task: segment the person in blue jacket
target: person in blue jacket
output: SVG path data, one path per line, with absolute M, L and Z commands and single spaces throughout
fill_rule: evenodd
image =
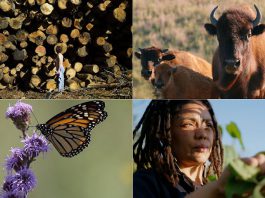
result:
M 61 46 L 57 46 L 56 49 L 57 56 L 56 60 L 56 64 L 58 79 L 58 91 L 61 92 L 64 90 L 64 75 L 65 69 L 63 65 L 63 56 L 61 52 L 62 52 L 62 48 Z

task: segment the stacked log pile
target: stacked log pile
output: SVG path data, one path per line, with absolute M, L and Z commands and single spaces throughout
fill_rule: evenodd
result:
M 23 0 L 0 0 L 0 89 L 16 87 L 17 86 L 22 89 L 54 90 L 56 87 L 56 68 L 54 62 L 56 55 L 55 50 L 56 46 L 61 46 L 64 60 L 66 83 L 72 90 L 97 84 L 112 83 L 121 75 L 124 70 L 130 70 L 132 67 L 131 63 L 132 49 L 132 35 L 131 31 L 132 19 L 132 0 Z

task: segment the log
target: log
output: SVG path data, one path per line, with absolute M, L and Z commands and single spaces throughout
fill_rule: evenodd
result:
M 40 59 L 40 61 L 42 64 L 46 64 L 47 62 L 47 57 L 46 56 L 42 56 Z
M 24 14 L 20 14 L 18 17 L 14 18 L 10 18 L 9 21 L 9 25 L 12 29 L 16 30 L 21 29 L 23 22 L 26 18 L 26 15 Z
M 58 6 L 61 10 L 65 10 L 67 8 L 66 3 L 67 5 L 67 0 L 58 0 Z
M 17 72 L 16 68 L 12 68 L 10 71 L 10 74 L 15 77 L 17 76 L 17 74 L 16 76 Z
M 15 77 L 14 76 L 10 76 L 8 73 L 3 75 L 3 80 L 2 78 L 3 82 L 5 82 L 6 84 L 10 84 L 13 85 L 15 81 Z
M 5 36 L 3 33 L 0 33 L 0 45 L 3 45 L 7 40 L 6 34 Z
M 61 51 L 62 54 L 66 53 L 67 49 L 67 45 L 64 43 L 59 43 L 55 45 L 54 48 L 54 52 L 56 55 L 56 50 L 57 46 L 60 46 L 62 49 L 62 53 Z
M 36 75 L 32 75 L 30 81 L 29 85 L 32 89 L 37 88 L 38 88 L 41 82 L 41 78 L 40 80 L 39 76 Z
M 53 9 L 54 9 L 52 5 L 48 3 L 45 3 L 41 5 L 40 8 L 41 12 L 45 15 L 50 15 L 52 13 Z
M 4 66 L 6 67 L 2 68 L 3 73 L 5 74 L 9 73 L 10 70 L 8 66 Z
M 7 41 L 4 43 L 4 47 L 7 49 L 10 49 L 14 51 L 15 49 L 16 51 L 16 47 L 11 41 Z
M 124 22 L 126 18 L 126 13 L 124 9 L 123 10 L 123 5 L 125 4 L 121 4 L 120 7 L 119 7 L 115 9 L 114 8 L 113 14 L 115 18 L 116 19 L 120 22 Z
M 18 61 L 23 60 L 25 60 L 28 56 L 27 55 L 27 51 L 24 49 L 20 50 L 16 49 L 13 53 L 13 59 Z
M 47 38 L 47 43 L 50 45 L 55 45 L 58 41 L 57 37 L 55 36 L 57 35 L 49 35 Z
M 31 67 L 31 73 L 35 75 L 40 71 L 40 67 Z
M 66 75 L 67 79 L 71 79 L 75 77 L 76 75 L 76 71 L 72 68 L 68 68 L 66 71 Z
M 53 79 L 48 79 L 46 82 L 46 88 L 45 86 L 46 90 L 51 91 L 55 90 L 57 86 L 57 84 L 55 80 Z
M 88 23 L 86 26 L 86 29 L 90 31 L 94 26 L 92 23 Z
M 109 67 L 113 67 L 117 62 L 117 57 L 113 55 L 109 55 L 111 56 L 106 60 L 106 62 L 108 66 Z
M 71 79 L 67 79 L 66 84 L 69 88 L 71 91 L 77 90 L 80 89 L 80 83 L 81 81 L 79 79 L 75 78 Z
M 77 29 L 73 29 L 71 32 L 70 37 L 74 39 L 79 37 L 80 35 L 80 31 Z
M 35 0 L 38 5 L 43 5 L 46 1 L 47 0 Z
M 80 30 L 84 27 L 81 26 L 82 18 L 79 19 L 75 19 L 74 22 L 74 27 Z
M 0 80 L 2 80 L 4 75 L 3 70 L 4 69 L 0 69 Z
M 105 44 L 103 46 L 104 51 L 107 53 L 111 52 L 113 48 L 112 46 L 113 45 L 107 42 L 105 42 Z
M 8 12 L 12 10 L 14 6 L 15 6 L 13 2 L 8 0 L 1 0 L 0 3 L 0 9 L 4 12 Z
M 83 57 L 87 56 L 88 55 L 87 51 L 86 46 L 82 46 L 84 47 L 78 48 L 77 54 L 78 52 L 78 56 Z
M 25 48 L 29 45 L 28 44 L 26 41 L 22 41 L 20 44 L 21 49 L 22 48 Z
M 119 66 L 118 65 L 114 65 L 113 68 L 113 70 L 115 77 L 121 77 L 122 73 L 122 72 Z
M 99 66 L 95 64 L 88 64 L 84 65 L 81 71 L 85 73 L 95 74 L 99 72 Z
M 36 54 L 37 52 L 37 55 L 41 57 L 46 55 L 46 48 L 44 46 L 40 45 L 36 47 L 35 52 Z
M 106 43 L 104 42 L 106 42 L 104 37 L 98 37 L 96 40 L 97 45 L 102 46 Z
M 63 43 L 67 43 L 69 40 L 68 35 L 65 34 L 61 34 L 60 39 L 61 42 Z
M 44 74 L 46 74 L 46 76 L 50 77 L 54 77 L 56 74 L 56 67 L 55 67 Z M 49 68 L 49 64 L 48 64 L 45 66 Z
M 18 72 L 22 69 L 24 65 L 22 63 L 18 63 L 16 66 L 16 71 Z
M 38 55 L 34 55 L 32 58 L 32 62 L 37 63 L 39 60 L 39 56 Z
M 43 45 L 43 42 L 46 38 L 46 36 L 42 31 L 38 30 L 34 32 L 31 33 L 31 35 L 30 33 L 28 37 L 30 41 L 38 45 Z
M 28 37 L 28 35 L 29 35 L 27 31 L 23 30 L 19 30 L 16 34 L 16 39 L 21 42 L 24 41 L 26 41 Z
M 7 28 L 9 23 L 8 24 L 8 19 L 10 18 L 7 17 L 0 17 L 0 29 L 6 29 Z
M 31 6 L 35 5 L 35 0 L 27 0 L 29 5 Z
M 1 83 L 0 84 L 0 90 L 6 89 L 7 86 L 6 86 Z M 4 98 L 4 97 L 3 96 L 3 98 Z
M 66 17 L 65 16 L 62 20 L 62 26 L 68 28 L 70 28 L 72 25 L 72 20 L 70 18 Z
M 80 72 L 82 70 L 83 66 L 84 65 L 80 62 L 76 62 L 74 65 L 74 68 L 76 72 Z
M 58 32 L 58 27 L 55 25 L 52 24 L 48 26 L 46 30 L 46 33 L 50 35 L 56 35 Z
M 8 57 L 5 53 L 1 52 L 0 53 L 0 63 L 6 62 L 8 59 Z
M 71 67 L 71 63 L 70 63 L 69 59 L 65 59 L 63 62 L 64 69 L 65 68 L 70 68 Z
M 82 2 L 82 0 L 71 0 L 71 3 L 75 5 L 80 5 Z
M 94 78 L 92 74 L 82 73 L 77 73 L 76 76 L 77 78 L 83 81 L 88 81 L 86 82 L 90 83 L 94 81 Z
M 89 33 L 87 32 L 83 32 L 85 33 L 82 33 L 78 39 L 81 44 L 83 45 L 87 45 L 88 43 L 89 41 L 90 43 L 91 38 Z

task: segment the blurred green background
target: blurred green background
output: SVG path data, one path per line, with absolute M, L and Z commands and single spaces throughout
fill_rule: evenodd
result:
M 212 56 L 217 46 L 217 40 L 215 37 L 209 36 L 204 28 L 204 23 L 210 23 L 209 17 L 210 13 L 215 6 L 220 5 L 215 15 L 219 19 L 220 14 L 226 9 L 234 5 L 238 6 L 239 3 L 245 3 L 251 6 L 255 4 L 257 5 L 263 15 L 265 17 L 265 4 L 264 0 L 224 0 L 220 1 L 216 0 L 154 0 L 133 0 L 133 50 L 136 51 L 139 47 L 144 48 L 154 46 L 162 48 L 176 49 L 188 51 L 205 59 L 211 63 Z M 150 82 L 143 79 L 140 74 L 140 62 L 134 55 L 133 60 L 133 98 L 156 98 L 153 94 L 153 88 Z M 265 22 L 264 17 L 263 17 L 262 22 Z
M 131 100 L 103 100 L 106 104 L 105 110 L 109 113 L 106 120 L 95 127 L 91 133 L 91 142 L 87 148 L 78 155 L 72 158 L 63 158 L 50 143 L 53 150 L 44 155 L 40 155 L 35 162 L 31 163 L 31 167 L 35 173 L 38 181 L 37 187 L 33 191 L 29 193 L 29 198 L 53 198 L 57 197 L 72 198 L 85 198 L 89 197 L 98 198 L 104 197 L 115 198 L 119 198 L 132 197 L 132 117 L 132 109 Z M 10 155 L 10 151 L 11 147 L 21 147 L 24 145 L 20 141 L 19 137 L 21 132 L 17 130 L 10 119 L 5 119 L 5 112 L 8 106 L 15 104 L 16 100 L 0 100 L 0 124 L 1 128 L 0 149 L 0 164 L 2 166 L 7 155 Z M 74 105 L 87 101 L 88 100 L 21 100 L 33 106 L 33 111 L 39 123 L 44 123 L 53 116 L 66 109 Z M 1 168 L 0 174 L 1 188 L 6 174 L 3 168 Z M 31 125 L 37 125 L 36 121 L 32 115 L 32 121 Z M 33 127 L 28 131 L 32 134 Z

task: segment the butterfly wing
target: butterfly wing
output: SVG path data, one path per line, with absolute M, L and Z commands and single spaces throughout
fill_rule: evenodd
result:
M 104 111 L 105 103 L 102 101 L 92 101 L 84 103 L 72 107 L 60 113 L 47 121 L 45 125 L 46 131 L 41 130 L 46 137 L 54 146 L 59 153 L 63 156 L 67 157 L 71 157 L 80 153 L 83 149 L 87 147 L 90 141 L 90 132 L 96 125 L 105 120 L 107 116 L 107 112 Z

